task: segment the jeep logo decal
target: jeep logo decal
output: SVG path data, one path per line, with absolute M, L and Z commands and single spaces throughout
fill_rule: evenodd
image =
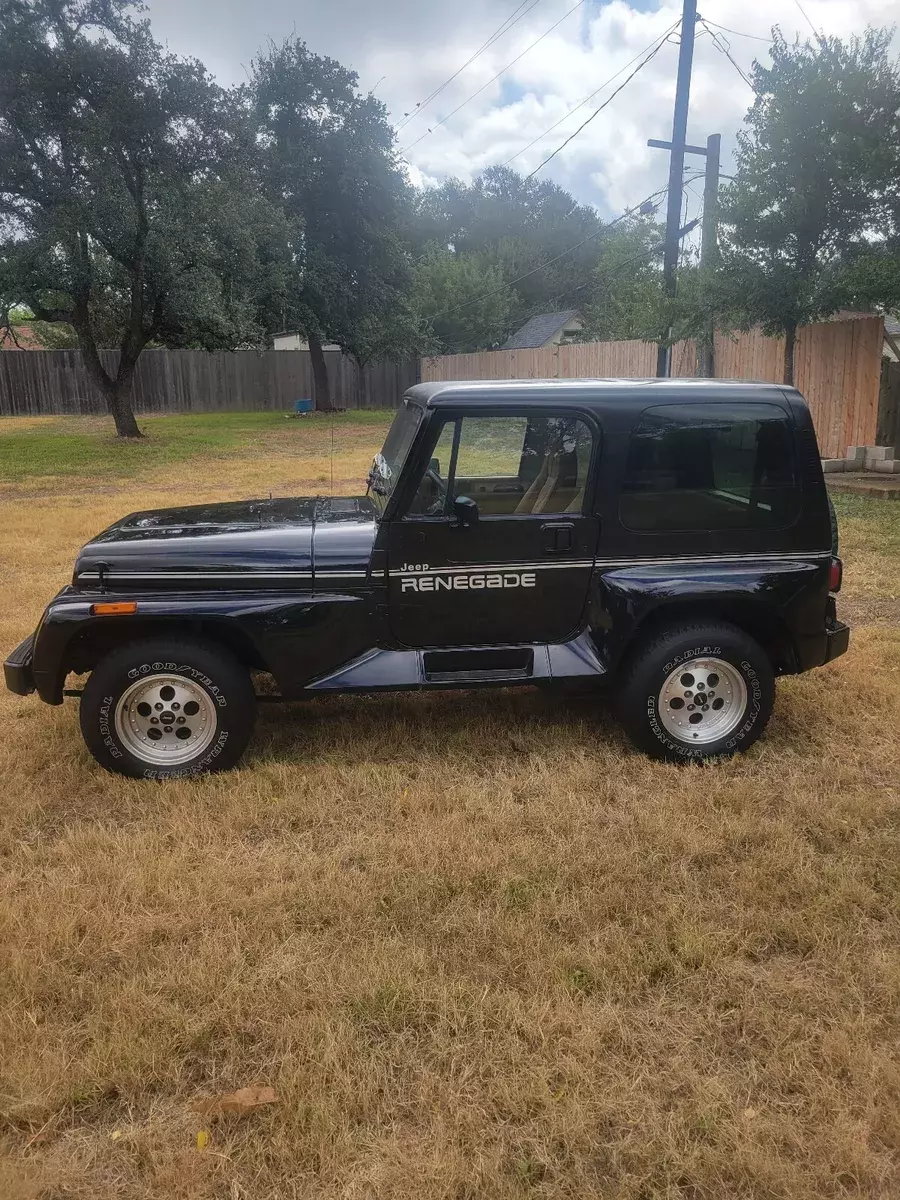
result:
M 466 572 L 461 574 L 405 576 L 401 577 L 401 592 L 428 592 L 489 589 L 530 588 L 536 586 L 536 576 L 534 572 L 508 572 L 472 573 Z

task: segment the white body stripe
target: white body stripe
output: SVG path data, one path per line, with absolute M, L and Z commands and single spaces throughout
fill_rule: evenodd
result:
M 748 562 L 782 561 L 815 559 L 830 560 L 831 554 L 823 551 L 807 552 L 786 552 L 732 555 L 686 556 L 673 556 L 650 558 L 606 558 L 575 560 L 560 562 L 534 562 L 526 561 L 425 568 L 421 570 L 392 570 L 388 573 L 393 577 L 417 575 L 466 572 L 466 571 L 543 570 L 590 567 L 594 568 L 684 565 L 714 563 L 730 564 Z
M 526 561 L 480 564 L 462 564 L 454 566 L 425 568 L 421 570 L 397 569 L 388 572 L 391 578 L 446 574 L 577 569 L 595 569 L 716 564 L 731 565 L 745 563 L 799 560 L 828 560 L 832 557 L 828 551 L 781 551 L 783 552 L 735 555 L 673 556 L 646 558 L 606 558 L 543 562 Z M 160 572 L 111 570 L 103 573 L 106 579 L 204 581 L 229 581 L 302 580 L 367 579 L 369 572 L 360 569 L 321 571 L 304 570 L 274 571 L 262 569 L 224 572 L 196 570 L 183 572 L 167 571 Z M 101 580 L 99 572 L 84 572 L 77 577 L 81 581 Z
M 257 579 L 312 579 L 313 575 L 311 571 L 299 572 L 275 572 L 263 570 L 248 572 L 209 572 L 203 571 L 181 572 L 169 572 L 123 571 L 112 569 L 103 573 L 104 579 L 159 579 L 202 580 L 215 579 L 220 580 Z M 81 580 L 100 580 L 99 573 L 82 573 L 77 577 Z

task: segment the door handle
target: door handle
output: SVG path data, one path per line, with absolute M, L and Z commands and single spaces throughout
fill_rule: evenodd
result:
M 571 551 L 574 545 L 575 526 L 573 522 L 548 522 L 541 525 L 544 549 L 548 553 L 558 553 Z

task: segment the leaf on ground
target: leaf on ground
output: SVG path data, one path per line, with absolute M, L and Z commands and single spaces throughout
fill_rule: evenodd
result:
M 233 1092 L 203 1099 L 195 1105 L 195 1111 L 209 1115 L 217 1115 L 227 1113 L 245 1114 L 265 1105 L 277 1102 L 277 1095 L 271 1086 L 251 1086 L 238 1089 Z

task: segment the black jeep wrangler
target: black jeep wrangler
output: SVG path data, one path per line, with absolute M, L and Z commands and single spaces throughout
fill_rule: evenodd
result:
M 256 500 L 131 514 L 96 537 L 78 554 L 73 581 L 50 603 L 37 629 L 4 663 L 8 688 L 60 705 L 68 673 L 91 673 L 81 696 L 80 727 L 99 764 L 132 777 L 170 777 L 232 767 L 250 740 L 256 699 L 250 671 L 269 671 L 285 701 L 334 692 L 486 686 L 606 684 L 628 734 L 642 750 L 672 761 L 722 757 L 747 748 L 761 735 L 773 707 L 774 677 L 822 665 L 847 650 L 850 630 L 835 617 L 841 569 L 813 426 L 804 400 L 793 388 L 739 382 L 562 380 L 423 384 L 409 390 L 372 468 L 365 497 Z

